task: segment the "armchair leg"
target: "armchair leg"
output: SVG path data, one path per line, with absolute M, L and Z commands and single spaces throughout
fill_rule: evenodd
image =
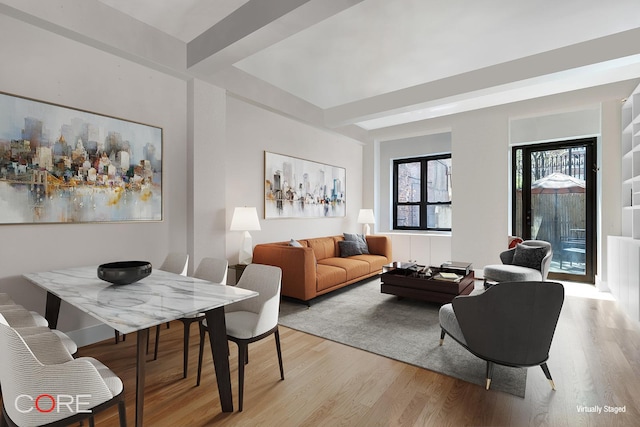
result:
M 443 329 L 441 329 L 440 342 L 440 346 L 444 345 L 443 344 L 443 343 L 445 336 L 445 330 Z
M 493 362 L 487 361 L 486 374 L 486 390 L 489 390 L 491 382 L 493 370 Z
M 550 383 L 552 390 L 556 390 L 554 382 L 552 378 L 546 362 L 540 365 L 546 377 Z

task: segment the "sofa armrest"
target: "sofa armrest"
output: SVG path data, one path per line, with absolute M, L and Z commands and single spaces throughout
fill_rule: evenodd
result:
M 276 266 L 281 268 L 282 272 L 282 285 L 281 294 L 290 297 L 305 301 L 312 299 L 317 295 L 316 288 L 317 273 L 315 256 L 313 250 L 308 247 L 294 247 L 283 244 L 259 244 L 254 247 L 253 258 L 254 263 Z
M 388 236 L 376 235 L 367 235 L 366 238 L 369 251 L 372 254 L 378 255 L 385 256 L 390 263 L 392 260 L 392 246 L 390 238 Z

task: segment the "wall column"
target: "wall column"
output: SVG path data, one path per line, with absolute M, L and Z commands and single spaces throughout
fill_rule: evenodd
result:
M 225 244 L 226 225 L 225 218 L 225 186 L 226 97 L 226 90 L 196 79 L 188 81 L 187 98 L 187 178 L 188 182 L 187 207 L 187 248 L 190 256 L 189 272 L 191 275 L 203 257 L 225 258 L 226 249 Z

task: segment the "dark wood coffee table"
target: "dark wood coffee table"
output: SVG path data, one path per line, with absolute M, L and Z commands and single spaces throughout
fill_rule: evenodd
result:
M 396 268 L 381 274 L 381 292 L 388 294 L 431 302 L 442 303 L 446 303 L 450 302 L 457 296 L 470 294 L 474 287 L 474 271 L 472 270 L 458 282 L 449 281 L 436 279 L 419 274 L 411 270 L 401 269 Z M 439 272 L 439 269 L 432 267 L 433 275 Z

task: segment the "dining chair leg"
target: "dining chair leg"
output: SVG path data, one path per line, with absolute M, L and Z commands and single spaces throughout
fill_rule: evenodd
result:
M 125 427 L 127 426 L 126 413 L 126 407 L 124 399 L 123 399 L 119 401 L 118 405 L 119 419 L 120 427 Z
M 281 375 L 281 379 L 284 380 L 284 374 L 282 357 L 281 350 L 281 346 L 280 342 L 279 331 L 276 326 L 275 334 L 274 332 L 275 338 L 276 346 L 279 363 L 280 373 Z
M 200 385 L 203 355 L 204 347 L 205 329 L 203 324 L 199 323 L 200 338 L 199 349 L 198 365 L 197 374 L 197 381 L 196 386 Z
M 244 371 L 245 363 L 240 363 L 241 360 L 248 360 L 247 356 L 248 350 L 248 346 L 247 342 L 240 340 L 237 341 L 239 355 L 238 353 L 238 390 L 239 408 L 239 412 L 243 412 L 244 376 Z

